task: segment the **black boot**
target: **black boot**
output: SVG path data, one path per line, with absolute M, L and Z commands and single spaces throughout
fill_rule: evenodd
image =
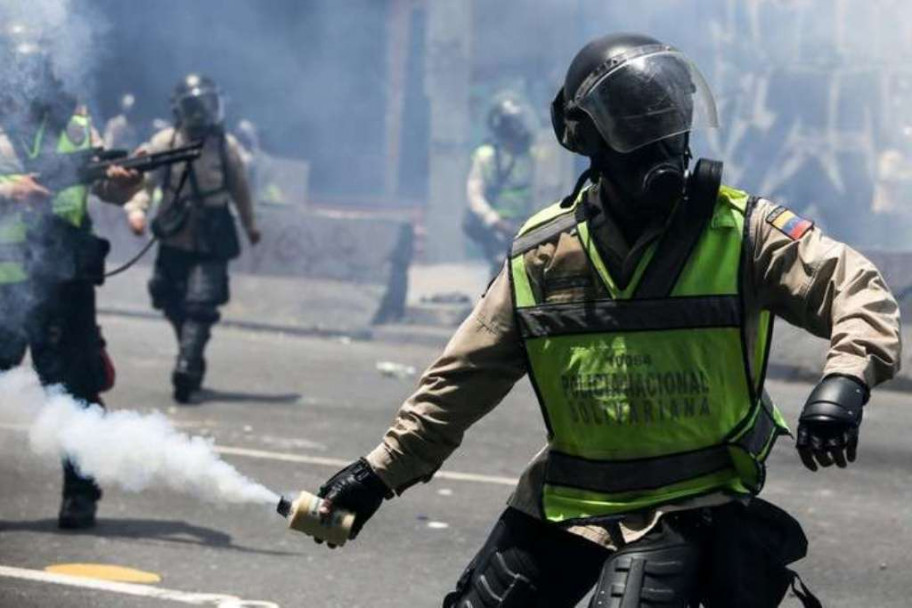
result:
M 203 354 L 211 333 L 211 324 L 188 319 L 183 325 L 181 333 L 180 350 L 172 377 L 172 381 L 174 388 L 174 400 L 180 403 L 189 403 L 193 393 L 201 388 L 206 369 L 206 364 Z
M 64 479 L 63 496 L 58 518 L 58 527 L 62 529 L 87 529 L 95 526 L 96 520 L 97 502 L 102 497 L 102 492 L 92 479 L 80 476 L 68 459 L 64 464 Z

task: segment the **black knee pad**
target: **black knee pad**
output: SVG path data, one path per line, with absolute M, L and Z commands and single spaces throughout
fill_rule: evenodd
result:
M 665 531 L 657 537 L 647 537 L 620 550 L 606 562 L 591 602 L 591 608 L 639 608 L 643 606 L 660 606 L 664 608 L 684 608 L 697 605 L 699 598 L 699 567 L 703 549 L 701 542 L 670 531 L 664 523 Z
M 190 271 L 187 280 L 187 291 L 186 300 L 188 304 L 195 303 L 204 303 L 218 306 L 227 303 L 229 299 L 229 290 L 227 270 L 227 263 L 220 261 L 206 261 L 194 265 Z
M 447 596 L 444 602 L 444 608 L 532 608 L 539 605 L 536 598 L 537 590 L 528 565 L 516 551 L 507 551 L 503 552 L 497 551 L 491 554 L 476 567 L 466 572 L 458 585 L 456 591 Z

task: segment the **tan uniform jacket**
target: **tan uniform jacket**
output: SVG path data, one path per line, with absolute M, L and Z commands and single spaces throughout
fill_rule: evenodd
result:
M 901 362 L 898 306 L 877 269 L 858 252 L 825 236 L 815 227 L 795 241 L 766 221 L 776 206 L 762 199 L 756 206 L 748 222 L 751 256 L 742 288 L 748 310 L 766 309 L 815 335 L 831 339 L 823 374 L 843 373 L 863 380 L 870 388 L 894 376 Z M 369 462 L 390 488 L 401 489 L 418 480 L 428 479 L 460 444 L 465 430 L 495 407 L 527 371 L 514 319 L 508 275 L 502 271 L 447 345 L 442 355 L 425 371 L 414 394 L 406 400 L 380 445 L 367 456 Z M 628 247 L 616 225 L 603 213 L 601 222 L 592 223 L 607 264 L 631 267 L 648 245 L 662 234 L 661 227 L 647 229 L 632 249 Z M 529 464 L 509 501 L 509 505 L 538 518 L 545 449 Z M 645 534 L 661 516 L 661 509 L 628 516 L 620 527 L 627 543 Z M 546 244 L 525 254 L 527 267 L 548 272 L 555 244 Z M 575 526 L 570 531 L 609 547 L 614 546 L 606 529 L 599 525 Z M 664 511 L 720 504 L 731 499 L 718 493 L 669 507 Z
M 233 201 L 247 235 L 256 228 L 252 201 L 245 169 L 239 153 L 239 144 L 232 135 L 226 134 L 224 162 L 219 137 L 207 137 L 200 157 L 193 163 L 200 193 L 207 194 L 202 201 L 205 206 L 227 206 Z M 162 209 L 171 203 L 185 167 L 184 162 L 171 166 L 169 184 L 162 183 L 167 172 L 162 170 L 146 175 L 144 188 L 125 205 L 127 214 L 148 213 L 156 186 L 163 189 Z M 159 132 L 148 142 L 138 148 L 150 154 L 189 144 L 184 132 L 168 128 Z M 162 244 L 190 251 L 195 250 L 195 227 L 192 219 L 175 235 L 165 240 Z M 193 194 L 192 185 L 188 179 L 180 196 L 187 197 Z

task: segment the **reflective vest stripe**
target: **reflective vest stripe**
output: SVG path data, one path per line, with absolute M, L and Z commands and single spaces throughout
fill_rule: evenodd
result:
M 536 307 L 520 308 L 516 311 L 522 336 L 527 339 L 574 334 L 586 334 L 608 332 L 651 331 L 722 327 L 741 327 L 741 311 L 738 296 L 707 296 L 703 297 L 685 297 L 657 300 L 603 300 L 540 305 Z
M 566 454 L 553 450 L 549 452 L 545 477 L 547 483 L 561 486 L 606 493 L 652 490 L 731 468 L 732 462 L 728 448 L 724 446 L 714 446 L 709 448 L 675 455 L 624 461 L 599 461 Z
M 720 445 L 700 450 L 668 456 L 621 461 L 607 461 L 591 460 L 551 450 L 549 454 L 545 478 L 548 483 L 592 491 L 611 493 L 656 489 L 731 468 L 732 460 L 728 446 Z M 752 425 L 733 443 L 754 457 L 763 458 L 772 443 L 770 439 L 774 436 L 775 424 L 770 404 L 766 403 L 751 420 Z
M 78 228 L 84 227 L 86 223 L 89 188 L 85 185 L 79 184 L 65 189 L 57 193 L 52 201 L 53 213 Z M 77 152 L 91 148 L 91 126 L 88 116 L 76 115 L 71 118 L 69 125 L 60 136 L 56 150 L 57 154 L 67 154 Z M 70 138 L 70 130 L 81 133 L 81 140 L 78 144 Z
M 772 410 L 772 406 L 764 394 L 761 405 L 741 436 L 736 436 L 734 443 L 750 454 L 759 457 L 764 456 L 772 432 L 775 426 L 775 416 Z
M 24 266 L 25 254 L 21 243 L 25 240 L 25 227 L 21 220 L 21 212 L 10 208 L 16 203 L 9 203 L 0 216 L 0 285 L 6 285 L 26 282 L 27 278 Z M 1 176 L 0 181 L 4 181 Z
M 511 258 L 510 262 L 511 270 L 510 274 L 514 297 L 517 302 L 534 302 L 534 296 L 528 276 L 525 270 L 524 259 L 520 254 Z
M 511 251 L 511 256 L 516 256 L 535 248 L 543 242 L 548 240 L 569 229 L 573 228 L 579 221 L 574 213 L 569 213 L 564 216 L 557 219 L 552 222 L 531 231 L 514 240 Z

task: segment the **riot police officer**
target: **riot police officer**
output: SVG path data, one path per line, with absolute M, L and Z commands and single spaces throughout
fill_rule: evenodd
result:
M 248 181 L 236 139 L 223 129 L 224 111 L 221 91 L 209 77 L 191 73 L 178 83 L 171 98 L 175 125 L 157 133 L 140 150 L 158 152 L 200 140 L 204 142 L 200 158 L 190 164 L 166 169 L 147 178 L 146 187 L 125 206 L 131 230 L 139 234 L 145 230 L 147 213 L 156 187 L 162 187 L 163 200 L 152 229 L 161 240 L 149 289 L 153 306 L 162 311 L 174 329 L 178 343 L 178 353 L 172 377 L 174 399 L 181 404 L 189 402 L 191 395 L 201 387 L 206 369 L 204 354 L 213 326 L 220 318 L 219 307 L 229 301 L 228 262 L 239 255 L 240 248 L 234 220 L 229 206 L 234 204 L 251 245 L 260 241 L 260 232 L 256 226 Z
M 53 190 L 49 184 L 68 156 L 84 153 L 102 144 L 86 111 L 64 87 L 41 35 L 27 26 L 17 23 L 8 25 L 0 37 L 2 60 L 0 64 L 0 308 L 0 370 L 18 365 L 29 347 L 34 366 L 43 384 L 59 384 L 80 401 L 101 404 L 99 394 L 113 385 L 113 372 L 96 319 L 95 286 L 102 283 L 108 243 L 92 234 L 87 202 L 90 190 L 106 202 L 122 205 L 140 186 L 139 174 L 112 166 L 105 180 L 93 185 L 77 184 Z M 93 526 L 101 491 L 92 479 L 81 476 L 69 460 L 64 462 L 63 498 L 58 521 L 61 528 L 84 528 Z
M 336 506 L 356 512 L 356 533 L 386 499 L 430 478 L 460 443 L 467 428 L 496 406 L 516 381 L 529 373 L 544 415 L 549 441 L 523 474 L 504 514 L 443 605 L 453 607 L 573 607 L 595 586 L 591 606 L 776 606 L 794 577 L 785 565 L 804 554 L 800 525 L 782 511 L 758 498 L 765 476 L 765 460 L 776 438 L 788 432 L 786 422 L 763 390 L 774 315 L 831 340 L 821 379 L 809 396 L 798 421 L 796 450 L 806 468 L 845 467 L 855 459 L 863 410 L 873 387 L 893 376 L 901 363 L 898 305 L 875 267 L 857 252 L 823 235 L 813 223 L 767 200 L 721 184 L 721 163 L 703 160 L 692 166 L 689 136 L 693 129 L 716 125 L 715 104 L 697 67 L 681 52 L 648 36 L 621 33 L 594 40 L 576 55 L 552 107 L 555 133 L 565 147 L 590 159 L 591 166 L 570 196 L 529 218 L 513 241 L 509 261 L 435 363 L 431 365 L 378 447 L 328 480 L 321 489 L 326 517 Z
M 509 96 L 499 99 L 489 110 L 486 120 L 491 139 L 474 150 L 466 187 L 468 206 L 463 224 L 465 234 L 478 245 L 495 273 L 503 261 L 508 245 L 523 219 L 529 216 L 534 209 L 533 204 L 534 161 L 532 151 L 533 132 L 529 112 L 515 97 Z

